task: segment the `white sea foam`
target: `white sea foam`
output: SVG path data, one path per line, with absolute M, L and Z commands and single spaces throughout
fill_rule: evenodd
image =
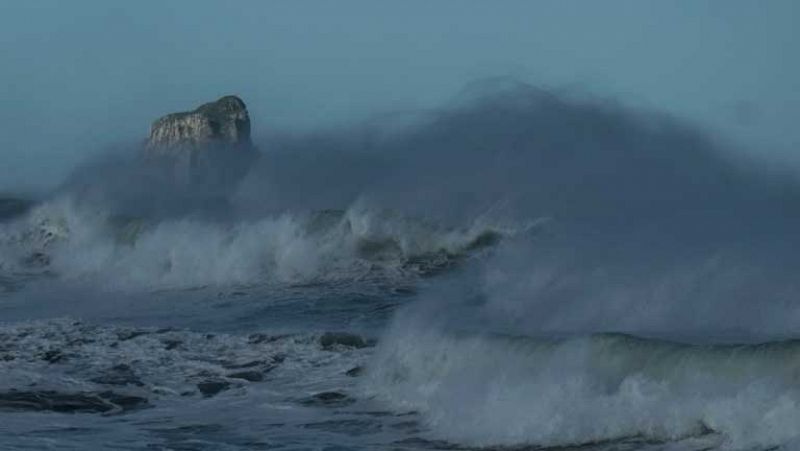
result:
M 222 222 L 196 218 L 173 219 L 156 222 L 145 219 L 115 217 L 97 208 L 77 204 L 68 198 L 62 198 L 41 205 L 24 218 L 13 223 L 0 226 L 1 268 L 19 271 L 47 270 L 65 279 L 94 279 L 116 288 L 148 287 L 152 288 L 271 282 L 303 282 L 347 278 L 362 278 L 376 271 L 391 274 L 425 272 L 443 268 L 472 252 L 488 246 L 504 235 L 516 233 L 513 229 L 489 224 L 483 218 L 462 229 L 449 228 L 387 212 L 379 212 L 357 207 L 344 211 L 327 211 L 304 214 L 284 214 L 255 220 Z
M 334 344 L 325 346 L 322 332 L 274 335 L 259 333 L 249 335 L 211 334 L 175 329 L 141 328 L 121 326 L 99 326 L 68 318 L 16 323 L 12 325 L 0 325 L 0 343 L 2 347 L 0 366 L 4 376 L 0 382 L 0 392 L 30 388 L 68 392 L 93 391 L 120 388 L 151 398 L 170 398 L 188 390 L 196 395 L 196 383 L 208 380 L 226 380 L 234 385 L 247 386 L 242 379 L 230 375 L 244 371 L 268 373 L 271 381 L 270 393 L 281 399 L 298 398 L 317 387 L 326 388 L 326 380 L 348 381 L 345 371 L 363 362 L 367 349 Z M 121 365 L 134 376 L 121 383 L 102 379 Z
M 601 335 L 561 340 L 544 340 L 495 336 L 461 336 L 401 321 L 392 328 L 378 350 L 364 390 L 398 408 L 421 411 L 436 438 L 477 446 L 533 444 L 543 446 L 581 444 L 637 437 L 647 440 L 673 441 L 702 436 L 710 445 L 730 449 L 758 449 L 800 442 L 800 342 L 779 342 L 760 345 L 726 346 L 695 346 L 639 339 L 624 335 Z

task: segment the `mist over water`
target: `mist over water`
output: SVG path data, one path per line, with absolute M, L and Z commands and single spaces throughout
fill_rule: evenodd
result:
M 732 333 L 792 334 L 797 318 L 796 252 L 800 219 L 800 187 L 793 177 L 760 169 L 758 162 L 744 160 L 692 125 L 659 113 L 631 110 L 612 101 L 549 92 L 523 84 L 488 82 L 472 85 L 448 108 L 406 119 L 309 136 L 279 136 L 263 147 L 271 150 L 243 184 L 233 203 L 243 212 L 344 207 L 357 203 L 457 225 L 480 220 L 519 227 L 536 222 L 536 227 L 505 242 L 467 278 L 481 283 L 453 283 L 462 290 L 475 290 L 485 303 L 476 318 L 491 319 L 525 333 L 548 331 L 581 332 L 591 331 L 682 332 L 704 336 Z M 471 294 L 458 291 L 455 298 L 469 298 Z
M 554 446 L 635 439 L 640 450 L 652 442 L 725 449 L 759 449 L 797 446 L 800 407 L 797 325 L 800 320 L 800 255 L 800 185 L 792 175 L 765 171 L 758 162 L 743 159 L 701 129 L 672 116 L 629 108 L 614 101 L 545 90 L 512 81 L 475 83 L 441 110 L 377 117 L 365 123 L 312 133 L 275 133 L 258 144 L 264 154 L 233 193 L 213 186 L 176 186 L 137 157 L 136 145 L 93 160 L 78 169 L 48 198 L 0 224 L 0 276 L 7 303 L 23 313 L 25 295 L 36 292 L 31 301 L 68 288 L 81 293 L 83 309 L 109 296 L 150 298 L 154 319 L 171 311 L 154 303 L 182 305 L 186 289 L 215 292 L 243 318 L 259 306 L 286 305 L 277 293 L 296 289 L 298 304 L 313 298 L 353 306 L 379 341 L 373 353 L 356 356 L 366 367 L 364 380 L 345 384 L 349 390 L 396 413 L 416 412 L 425 438 L 470 446 L 526 445 Z M 288 323 L 305 315 L 300 330 L 324 312 L 314 303 L 305 313 L 286 314 Z M 379 297 L 380 310 L 364 307 L 353 293 Z M 344 287 L 343 297 L 332 300 L 319 293 Z M 242 289 L 245 301 L 224 293 Z M 30 318 L 49 317 L 31 306 Z M 400 302 L 395 293 L 412 293 Z

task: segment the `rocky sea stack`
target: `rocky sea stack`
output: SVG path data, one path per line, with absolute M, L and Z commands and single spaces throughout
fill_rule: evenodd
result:
M 144 152 L 147 160 L 165 169 L 172 180 L 179 184 L 212 189 L 231 189 L 246 173 L 258 156 L 258 151 L 252 143 L 250 135 L 250 118 L 245 103 L 238 97 L 230 95 L 221 98 L 216 101 L 204 104 L 192 111 L 173 113 L 162 117 L 153 122 Z

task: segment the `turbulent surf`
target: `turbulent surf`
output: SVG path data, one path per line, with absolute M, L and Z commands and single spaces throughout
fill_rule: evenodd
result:
M 244 102 L 232 96 L 157 120 L 147 150 L 193 128 L 246 152 L 224 177 L 212 177 L 225 152 L 215 147 L 208 155 L 184 145 L 158 149 L 158 159 L 178 155 L 170 164 L 139 158 L 140 147 L 117 150 L 87 162 L 54 191 L 35 197 L 5 196 L 0 203 L 0 443 L 12 449 L 172 449 L 468 450 L 475 449 L 708 450 L 786 450 L 800 448 L 800 254 L 800 186 L 792 173 L 767 172 L 690 125 L 655 113 L 634 111 L 608 101 L 559 95 L 522 85 L 489 86 L 478 83 L 441 111 L 310 134 L 274 134 L 252 144 Z M 180 183 L 164 182 L 178 170 L 185 176 Z

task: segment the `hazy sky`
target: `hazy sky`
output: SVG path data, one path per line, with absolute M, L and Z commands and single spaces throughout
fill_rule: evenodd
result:
M 800 144 L 800 65 L 797 24 L 800 19 L 800 2 L 795 0 L 641 1 L 314 1 L 199 1 L 3 1 L 0 17 L 0 190 L 22 185 L 43 186 L 55 184 L 78 161 L 110 144 L 132 142 L 145 137 L 151 120 L 167 112 L 187 109 L 226 93 L 240 94 L 250 106 L 257 134 L 269 130 L 329 126 L 363 118 L 370 113 L 433 107 L 447 102 L 472 80 L 503 75 L 549 87 L 574 89 L 686 117 L 716 129 L 760 155 L 793 158 Z

